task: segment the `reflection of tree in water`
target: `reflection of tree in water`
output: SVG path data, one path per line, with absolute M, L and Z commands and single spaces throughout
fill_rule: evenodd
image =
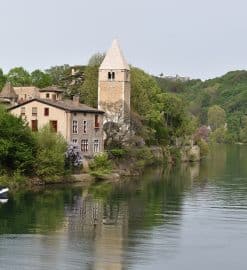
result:
M 64 214 L 64 205 L 72 203 L 73 193 L 79 192 L 69 188 L 63 189 L 45 190 L 37 192 L 16 193 L 10 197 L 8 203 L 0 206 L 0 234 L 7 233 L 43 233 L 58 230 L 63 228 Z
M 200 184 L 207 196 L 212 202 L 217 201 L 219 206 L 222 205 L 242 204 L 243 206 L 247 204 L 246 198 L 247 192 L 246 180 L 247 176 L 247 157 L 246 152 L 247 148 L 246 145 L 214 145 L 210 155 L 206 161 L 201 164 L 200 168 L 200 172 L 198 185 Z M 201 195 L 198 191 L 198 196 L 202 196 Z

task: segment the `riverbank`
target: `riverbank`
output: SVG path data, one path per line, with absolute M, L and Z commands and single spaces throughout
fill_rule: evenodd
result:
M 0 185 L 8 186 L 11 190 L 28 189 L 32 189 L 38 186 L 41 186 L 57 184 L 71 184 L 83 182 L 88 182 L 92 183 L 96 181 L 106 181 L 115 182 L 124 177 L 140 176 L 147 167 L 162 166 L 172 166 L 181 162 L 199 162 L 201 158 L 200 153 L 200 147 L 196 145 L 188 146 L 189 145 L 182 147 L 164 147 L 158 146 L 134 148 L 130 149 L 113 149 L 106 152 L 106 156 L 92 167 L 92 161 L 84 159 L 83 168 L 75 173 L 71 172 L 71 171 L 59 178 L 52 178 L 27 177 L 22 175 L 18 172 L 13 173 L 13 175 L 4 175 L 0 176 Z

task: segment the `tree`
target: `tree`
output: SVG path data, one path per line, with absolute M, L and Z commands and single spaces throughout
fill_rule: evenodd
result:
M 46 70 L 46 73 L 50 76 L 52 80 L 52 84 L 54 85 L 61 86 L 63 85 L 63 81 L 65 77 L 69 75 L 71 73 L 70 66 L 67 64 L 65 64 L 61 66 L 54 66 Z
M 97 107 L 98 91 L 98 66 L 87 66 L 85 69 L 84 74 L 85 78 L 83 83 L 81 87 L 79 87 L 79 91 L 80 99 L 81 102 L 89 105 L 96 108 Z
M 9 173 L 13 173 L 17 171 L 24 174 L 32 174 L 34 166 L 36 153 L 36 144 L 31 132 L 28 126 L 23 122 L 21 118 L 17 118 L 7 112 L 2 108 L 0 108 L 0 171 L 6 171 Z
M 31 84 L 39 88 L 44 88 L 48 86 L 52 85 L 52 79 L 50 75 L 38 69 L 31 73 Z
M 4 86 L 6 82 L 6 76 L 4 74 L 2 69 L 0 67 L 0 93 L 1 91 Z
M 225 110 L 221 108 L 221 107 L 217 105 L 214 105 L 210 107 L 208 111 L 208 123 L 212 129 L 213 131 L 224 126 L 226 122 L 226 115 Z
M 8 72 L 7 76 L 7 80 L 14 86 L 29 86 L 31 83 L 31 78 L 29 73 L 22 67 L 15 67 Z
M 51 182 L 59 180 L 65 171 L 65 155 L 67 144 L 62 135 L 56 133 L 50 130 L 50 126 L 47 125 L 38 132 L 35 135 L 37 142 L 38 147 L 37 151 L 36 164 L 36 172 L 38 176 L 47 182 Z
M 99 67 L 103 61 L 105 57 L 105 53 L 101 53 L 99 52 L 94 54 L 90 57 L 90 58 L 88 62 L 88 66 L 97 66 Z

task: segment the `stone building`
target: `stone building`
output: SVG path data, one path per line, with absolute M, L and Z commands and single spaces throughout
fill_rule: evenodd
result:
M 117 40 L 113 40 L 111 47 L 108 51 L 99 69 L 98 92 L 98 109 L 105 111 L 104 123 L 107 122 L 128 123 L 130 119 L 130 94 L 131 90 L 130 81 L 130 68 L 124 57 Z
M 17 102 L 18 96 L 14 90 L 14 89 L 10 83 L 8 82 L 7 82 L 0 93 L 0 103 L 4 104 L 8 106 L 14 105 Z
M 22 87 L 13 87 L 13 88 L 15 92 L 18 97 L 17 102 L 20 103 L 21 103 L 34 98 L 39 97 L 39 93 L 40 89 L 34 86 L 24 86 Z
M 37 131 L 45 125 L 49 124 L 54 132 L 58 132 L 65 138 L 68 143 L 72 142 L 79 145 L 82 153 L 84 157 L 90 157 L 99 152 L 102 152 L 104 148 L 103 141 L 103 111 L 84 105 L 79 102 L 79 97 L 76 97 L 72 100 L 60 100 L 60 93 L 55 95 L 54 93 L 54 89 L 46 90 L 44 94 L 46 98 L 34 98 L 9 108 L 9 111 L 14 115 L 25 119 L 33 132 Z

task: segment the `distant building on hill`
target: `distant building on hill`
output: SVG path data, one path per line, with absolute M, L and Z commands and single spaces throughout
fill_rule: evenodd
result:
M 174 81 L 178 81 L 185 82 L 190 80 L 190 77 L 185 77 L 177 75 L 175 76 L 160 76 L 162 77 L 169 80 Z

